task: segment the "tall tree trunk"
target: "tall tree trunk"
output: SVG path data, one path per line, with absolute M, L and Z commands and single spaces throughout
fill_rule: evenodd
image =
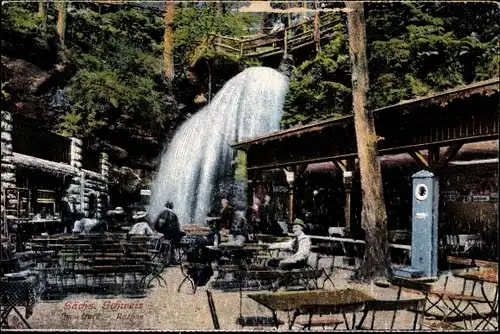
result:
M 38 13 L 40 17 L 45 17 L 46 11 L 46 1 L 44 0 L 39 0 L 38 3 Z
M 47 4 L 46 0 L 39 0 L 38 5 L 38 14 L 41 19 L 42 17 L 43 23 L 43 32 L 44 38 L 46 33 L 47 14 Z
M 356 137 L 361 179 L 362 205 L 361 224 L 365 231 L 365 248 L 364 257 L 357 273 L 360 279 L 367 280 L 390 277 L 392 273 L 388 241 L 387 220 L 381 175 L 381 170 L 377 146 L 378 138 L 376 134 L 373 115 L 366 107 L 367 103 L 367 93 L 369 85 L 368 72 L 368 64 L 366 52 L 366 35 L 363 2 L 357 2 L 345 1 L 346 7 L 349 11 L 347 15 L 349 44 L 352 73 L 353 106 Z
M 287 12 L 287 22 L 286 26 L 287 28 L 291 26 L 292 16 L 290 12 Z M 290 1 L 286 1 L 285 3 L 285 7 L 286 9 L 290 9 L 292 7 Z
M 58 14 L 57 24 L 58 44 L 58 50 L 59 62 L 63 62 L 64 60 L 65 37 L 66 19 L 66 0 L 62 0 L 58 2 L 56 2 L 56 3 Z
M 318 1 L 314 1 L 314 10 L 315 8 L 314 17 L 314 30 L 313 34 L 315 43 L 315 47 L 316 53 L 319 53 L 321 50 L 320 34 L 319 27 L 319 10 Z
M 217 0 L 216 3 L 216 7 L 217 13 L 218 15 L 222 15 L 223 13 L 223 2 L 222 4 L 221 0 Z
M 174 77 L 174 61 L 173 57 L 174 39 L 173 25 L 175 16 L 175 2 L 171 1 L 167 1 L 164 16 L 164 27 L 165 25 L 163 44 L 163 67 L 165 79 L 167 82 L 171 82 Z

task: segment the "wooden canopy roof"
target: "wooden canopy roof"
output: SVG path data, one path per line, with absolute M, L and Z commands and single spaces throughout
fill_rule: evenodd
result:
M 498 139 L 498 126 L 499 78 L 493 79 L 457 88 L 430 96 L 422 97 L 374 110 L 374 115 L 377 135 L 383 138 L 379 143 L 379 155 L 395 154 L 467 143 Z M 356 140 L 353 114 L 340 118 L 327 120 L 301 127 L 273 133 L 260 137 L 237 143 L 231 147 L 247 152 L 247 170 L 259 170 L 300 164 L 321 162 L 352 158 L 357 156 Z

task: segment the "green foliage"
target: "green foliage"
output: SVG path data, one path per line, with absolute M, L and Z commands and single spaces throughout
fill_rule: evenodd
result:
M 10 96 L 10 94 L 5 91 L 4 88 L 6 88 L 9 83 L 9 81 L 1 83 L 1 90 L 2 98 L 6 100 L 8 100 Z
M 167 86 L 162 77 L 163 59 L 164 17 L 162 11 L 152 11 L 136 5 L 110 5 L 68 2 L 66 19 L 64 63 L 61 72 L 51 84 L 44 101 L 40 96 L 40 102 L 49 113 L 57 116 L 50 122 L 55 122 L 55 130 L 66 136 L 91 137 L 105 141 L 126 149 L 129 153 L 136 150 L 143 155 L 146 149 L 136 148 L 138 141 L 145 139 L 149 150 L 156 155 L 161 149 L 160 145 L 183 120 L 195 111 L 192 102 L 199 89 L 193 89 L 187 79 L 192 51 L 211 33 L 239 36 L 250 33 L 248 27 L 259 20 L 253 15 L 230 11 L 233 4 L 223 4 L 225 10 L 218 12 L 215 3 L 207 3 L 199 9 L 192 3 L 176 3 L 174 34 L 174 54 L 175 72 L 174 87 Z M 38 14 L 38 2 L 25 3 L 10 3 L 2 6 L 2 51 L 14 58 L 22 58 L 47 70 L 53 70 L 58 61 L 57 35 L 56 31 L 57 9 L 51 3 L 44 18 Z M 216 92 L 230 77 L 255 61 L 241 61 L 228 55 L 215 53 L 211 44 L 202 56 L 208 61 L 212 71 L 211 84 L 212 92 Z M 199 85 L 208 86 L 208 75 Z M 157 147 L 152 147 L 150 143 L 156 143 Z
M 497 5 L 482 3 L 417 3 L 413 2 L 397 3 L 370 2 L 365 7 L 370 86 L 369 96 L 369 108 L 373 109 L 452 88 L 457 86 L 491 78 L 499 75 L 500 50 L 499 43 L 500 27 L 499 22 L 500 12 Z M 350 102 L 350 78 L 346 81 L 344 76 L 349 75 L 349 64 L 342 62 L 336 67 L 339 59 L 348 59 L 348 51 L 346 47 L 334 47 L 335 43 L 344 43 L 345 39 L 337 35 L 312 61 L 307 61 L 296 68 L 291 81 L 282 123 L 286 127 L 348 113 Z M 327 69 L 332 69 L 328 75 L 324 74 Z
M 311 60 L 307 60 L 294 69 L 290 83 L 288 95 L 285 101 L 284 114 L 282 120 L 282 126 L 286 128 L 298 124 L 303 124 L 322 119 L 344 115 L 349 112 L 351 103 L 348 72 L 350 68 L 347 47 L 347 39 L 343 25 L 338 25 L 331 41 Z
M 38 3 L 34 2 L 17 3 L 11 2 L 2 4 L 1 18 L 2 40 L 2 54 L 25 59 L 39 66 L 44 67 L 52 60 L 53 56 L 50 49 L 56 34 L 55 25 L 51 25 L 55 18 L 51 10 L 46 17 L 42 17 L 37 13 L 38 7 Z
M 445 90 L 457 86 L 487 79 L 499 74 L 494 69 L 498 69 L 498 60 L 492 55 L 496 47 L 498 51 L 497 37 L 500 32 L 498 21 L 499 12 L 497 5 L 473 3 L 424 3 L 420 4 L 408 2 L 395 4 L 372 4 L 368 6 L 367 34 L 368 38 L 368 52 L 370 57 L 369 74 L 371 79 L 370 106 L 376 108 L 413 98 Z M 382 19 L 386 21 L 386 35 L 381 34 L 378 26 Z M 483 24 L 490 21 L 489 25 Z
M 246 153 L 243 151 L 237 151 L 236 162 L 236 166 L 234 175 L 234 179 L 237 180 L 246 180 L 247 175 L 246 170 Z
M 59 124 L 56 127 L 57 132 L 64 136 L 69 137 L 82 137 L 84 134 L 84 130 L 82 126 L 82 114 L 80 114 L 75 111 L 71 111 L 61 116 Z

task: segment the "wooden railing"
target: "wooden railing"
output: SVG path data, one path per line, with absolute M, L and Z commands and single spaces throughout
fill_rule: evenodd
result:
M 336 13 L 327 12 L 319 15 L 318 24 L 315 32 L 314 20 L 310 20 L 299 24 L 294 25 L 274 33 L 243 37 L 240 38 L 210 34 L 199 49 L 203 49 L 204 45 L 213 44 L 218 52 L 224 52 L 236 55 L 240 58 L 246 58 L 250 57 L 261 58 L 289 52 L 332 38 L 335 30 L 335 26 L 341 22 L 340 16 Z M 193 56 L 193 63 L 196 62 L 200 55 L 198 54 Z

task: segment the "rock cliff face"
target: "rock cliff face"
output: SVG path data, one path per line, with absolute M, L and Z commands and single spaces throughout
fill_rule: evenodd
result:
M 8 99 L 2 99 L 2 110 L 11 111 L 11 115 L 18 114 L 35 121 L 46 130 L 51 131 L 56 123 L 60 110 L 50 107 L 47 102 L 52 99 L 51 90 L 64 80 L 65 68 L 58 66 L 48 71 L 44 70 L 25 60 L 12 58 L 2 55 L 1 60 L 3 90 L 9 95 Z M 127 135 L 127 141 L 123 140 L 124 135 L 109 129 L 100 134 L 97 146 L 92 148 L 98 151 L 105 152 L 108 156 L 108 163 L 120 166 L 128 166 L 143 170 L 146 174 L 155 169 L 154 162 L 161 150 L 160 144 L 148 133 L 138 133 L 133 136 Z M 2 154 L 12 149 L 11 140 L 7 138 L 8 134 L 2 134 Z M 81 153 L 81 148 L 75 146 L 71 153 L 76 164 L 81 163 L 77 156 Z M 2 123 L 2 129 L 12 127 L 12 120 L 7 120 Z M 151 147 L 157 147 L 156 151 Z M 81 168 L 81 165 L 73 167 Z

